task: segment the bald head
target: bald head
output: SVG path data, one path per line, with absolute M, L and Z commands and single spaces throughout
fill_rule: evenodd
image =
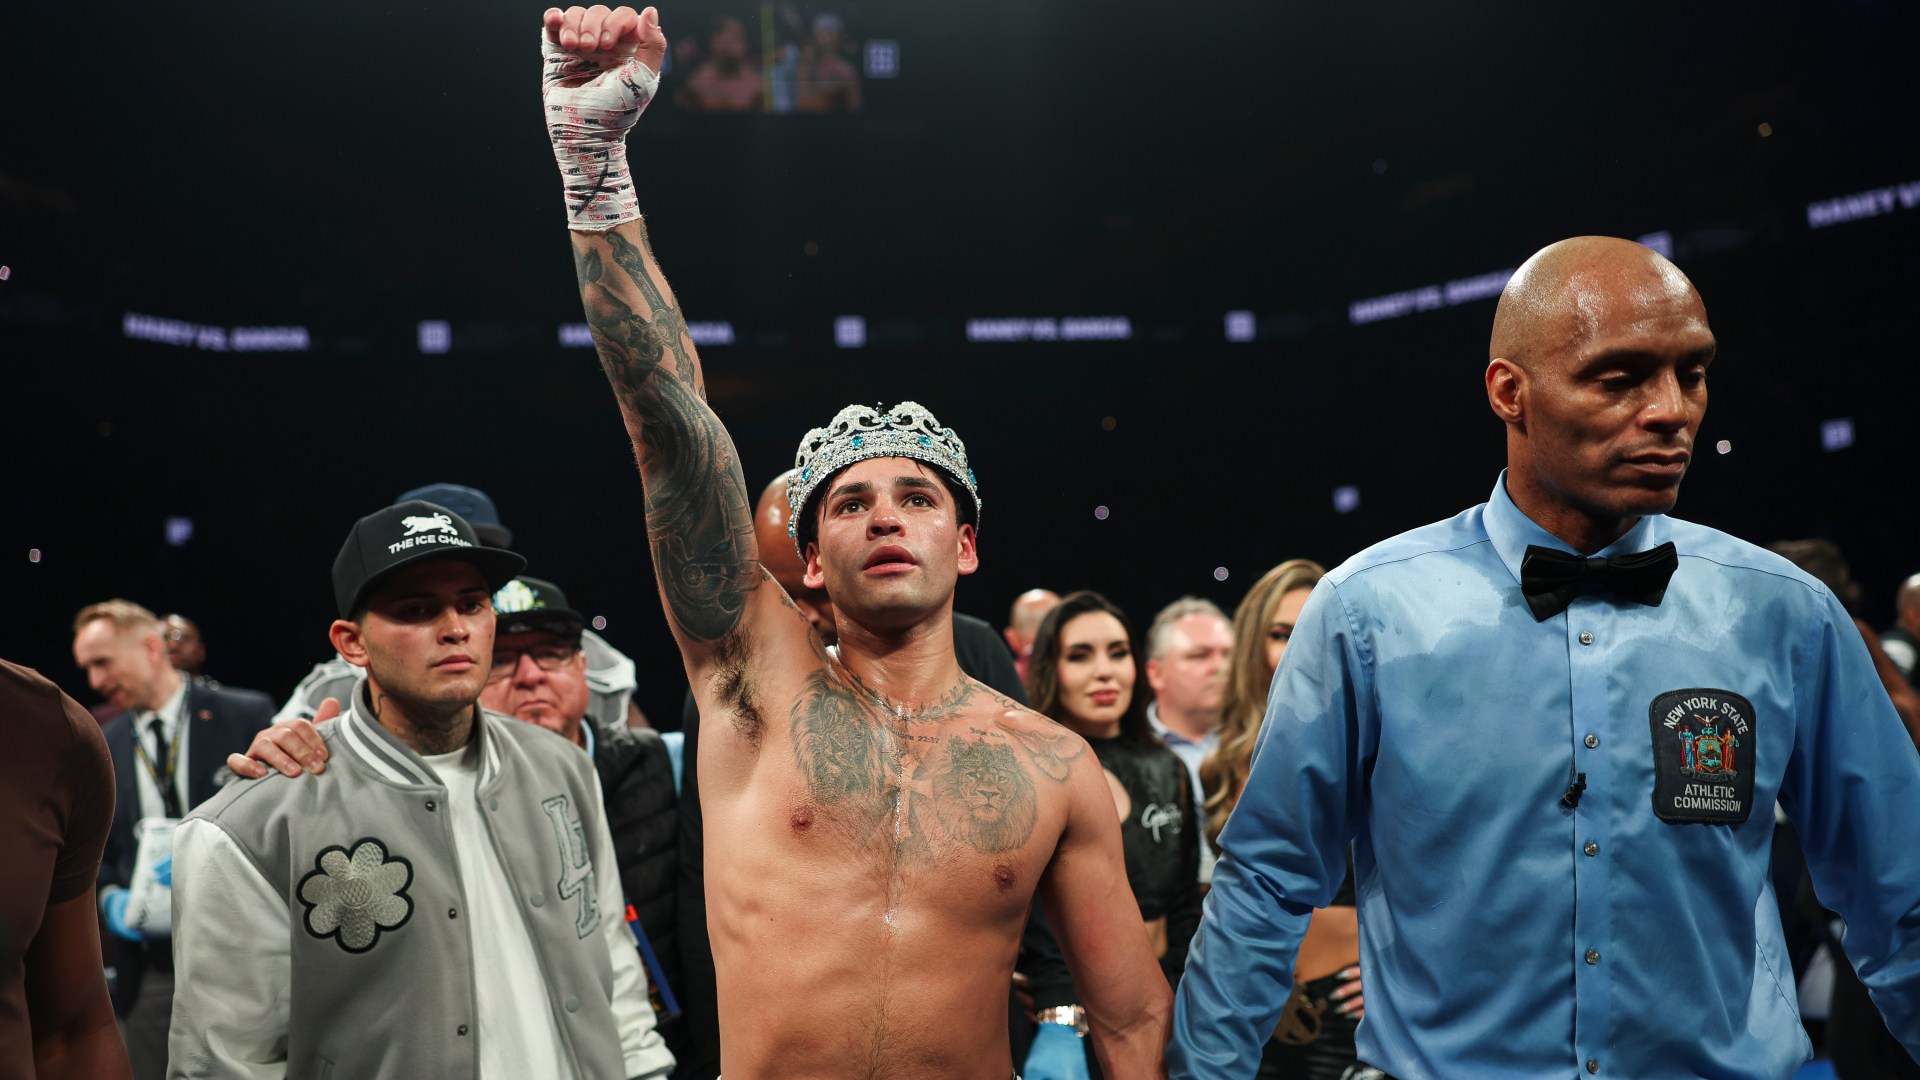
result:
M 1920 574 L 1915 574 L 1904 581 L 1896 597 L 1896 606 L 1899 622 L 1908 633 L 1920 637 Z
M 782 474 L 770 483 L 760 495 L 755 512 L 755 528 L 761 563 L 772 573 L 776 580 L 791 592 L 804 573 L 804 564 L 799 557 L 787 527 L 790 515 L 788 499 L 788 474 Z
M 831 601 L 824 589 L 810 589 L 805 584 L 805 563 L 797 553 L 794 541 L 788 532 L 790 509 L 788 497 L 790 473 L 783 473 L 768 485 L 760 495 L 755 511 L 755 533 L 761 563 L 800 608 L 828 645 L 834 643 L 837 638 Z
M 1520 267 L 1504 287 L 1497 306 L 1489 348 L 1489 360 L 1504 358 L 1530 370 L 1542 358 L 1573 353 L 1623 316 L 1678 306 L 1697 310 L 1701 325 L 1705 324 L 1704 306 L 1690 281 L 1673 263 L 1644 245 L 1619 238 L 1586 236 L 1559 241 L 1537 252 Z
M 1643 245 L 1610 237 L 1577 237 L 1548 246 L 1527 260 L 1506 284 L 1495 315 L 1485 379 L 1490 407 L 1507 427 L 1507 493 L 1532 520 L 1581 552 L 1594 552 L 1626 532 L 1640 516 L 1665 513 L 1673 507 L 1707 403 L 1706 372 L 1717 350 L 1700 297 L 1677 267 Z
M 1037 588 L 1022 593 L 1012 604 L 1006 636 L 1018 654 L 1030 648 L 1042 620 L 1061 600 L 1059 595 L 1049 590 Z

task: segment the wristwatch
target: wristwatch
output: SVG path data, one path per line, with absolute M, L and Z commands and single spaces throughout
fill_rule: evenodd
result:
M 1071 1004 L 1038 1009 L 1034 1015 L 1039 1023 L 1051 1023 L 1071 1027 L 1077 1036 L 1085 1037 L 1089 1031 L 1085 1008 L 1078 1004 Z

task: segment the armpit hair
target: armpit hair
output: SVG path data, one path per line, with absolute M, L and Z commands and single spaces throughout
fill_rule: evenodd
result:
M 764 724 L 759 708 L 755 685 L 748 673 L 748 662 L 752 651 L 744 625 L 737 625 L 715 643 L 711 656 L 714 667 L 708 678 L 717 703 L 729 712 L 736 732 L 756 751 L 760 746 Z

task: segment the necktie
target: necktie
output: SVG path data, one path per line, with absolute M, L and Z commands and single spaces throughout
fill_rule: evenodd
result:
M 1522 592 L 1536 621 L 1544 621 L 1565 610 L 1576 596 L 1584 592 L 1606 591 L 1629 601 L 1656 607 L 1662 602 L 1669 581 L 1677 566 L 1676 545 L 1669 541 L 1646 551 L 1606 557 L 1597 556 L 1588 558 L 1534 545 L 1527 547 L 1522 565 Z
M 159 792 L 165 816 L 176 819 L 181 816 L 171 744 L 166 738 L 161 717 L 155 713 L 148 722 L 148 733 L 150 774 Z

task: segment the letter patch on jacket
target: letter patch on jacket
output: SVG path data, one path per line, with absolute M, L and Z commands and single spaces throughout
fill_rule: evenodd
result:
M 583 826 L 578 816 L 573 811 L 568 797 L 564 794 L 545 799 L 542 804 L 552 826 L 559 849 L 562 874 L 556 885 L 557 894 L 563 899 L 580 898 L 576 921 L 577 936 L 583 939 L 598 926 L 600 918 L 596 895 L 594 871 Z
M 303 922 L 307 931 L 317 938 L 334 937 L 343 950 L 357 954 L 372 950 L 383 931 L 396 930 L 409 920 L 414 904 L 406 892 L 414 874 L 409 860 L 388 854 L 384 844 L 374 837 L 356 840 L 350 848 L 329 845 L 315 858 L 315 868 L 300 880 L 295 894 L 306 908 Z
M 1685 689 L 1657 695 L 1650 707 L 1655 779 L 1652 805 L 1658 817 L 1670 823 L 1743 823 L 1752 810 L 1757 720 L 1752 704 L 1741 695 L 1722 689 Z

